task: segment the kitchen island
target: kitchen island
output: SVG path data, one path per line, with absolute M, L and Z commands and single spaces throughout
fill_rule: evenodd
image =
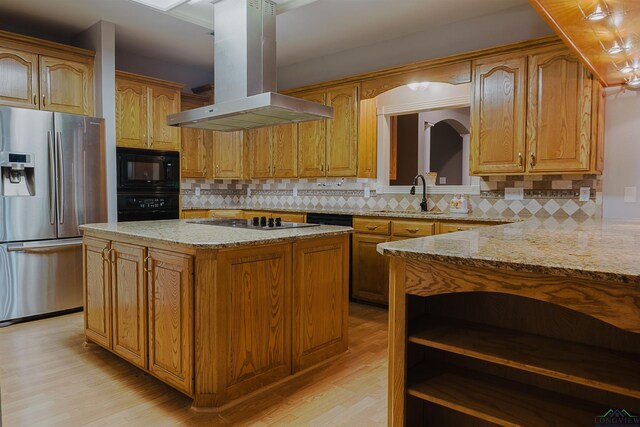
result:
M 580 224 L 571 219 L 561 220 L 549 218 L 483 228 L 451 234 L 380 244 L 377 251 L 391 257 L 389 334 L 389 426 L 444 425 L 469 426 L 500 425 L 579 425 L 608 424 L 601 418 L 610 410 L 623 409 L 636 416 L 640 413 L 640 221 L 593 220 Z
M 155 221 L 84 225 L 83 253 L 85 301 L 85 334 L 88 341 L 100 345 L 192 398 L 194 408 L 220 409 L 266 387 L 300 374 L 346 351 L 347 345 L 349 254 L 349 227 L 325 226 L 271 230 L 242 229 L 192 223 L 182 220 Z

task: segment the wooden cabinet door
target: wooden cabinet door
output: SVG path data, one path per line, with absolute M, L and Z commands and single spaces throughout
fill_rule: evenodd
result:
M 325 167 L 326 145 L 326 121 L 322 120 L 298 123 L 298 168 L 300 177 L 322 177 L 326 175 Z M 300 98 L 313 102 L 324 104 L 327 96 L 323 93 L 317 93 L 301 96 Z
M 377 303 L 388 304 L 389 294 L 389 266 L 388 259 L 377 252 L 376 247 L 378 244 L 388 242 L 389 238 L 385 236 L 358 233 L 353 235 L 352 240 L 352 298 Z
M 214 132 L 214 162 L 215 166 L 214 175 L 217 178 L 234 178 L 238 179 L 243 177 L 243 163 L 242 159 L 243 153 L 243 132 L 238 131 L 234 132 Z
M 348 338 L 347 333 L 349 273 L 349 259 L 348 236 L 340 236 L 323 239 L 303 240 L 294 243 L 294 281 L 293 298 L 294 302 L 293 337 L 293 360 L 294 372 L 298 372 L 347 349 Z
M 359 104 L 359 121 L 358 132 L 359 136 L 358 157 L 358 177 L 365 178 L 377 178 L 377 149 L 378 137 L 377 126 L 378 122 L 376 97 L 371 99 L 361 100 Z M 391 164 L 395 165 L 395 162 Z
M 253 129 L 246 132 L 251 159 L 251 178 L 257 179 L 264 178 L 268 178 L 272 177 L 272 155 L 271 132 L 271 128 L 262 128 L 258 129 Z
M 7 106 L 39 109 L 38 55 L 27 52 L 0 47 L 0 104 Z
M 218 313 L 222 330 L 216 355 L 226 361 L 222 366 L 226 368 L 220 372 L 227 398 L 233 399 L 291 374 L 291 288 L 292 284 L 291 261 L 291 244 L 281 244 L 234 251 L 221 251 L 218 258 L 219 277 L 216 296 L 221 302 L 219 306 L 229 309 Z
M 110 288 L 109 265 L 106 255 L 111 243 L 107 240 L 85 237 L 83 243 L 83 276 L 85 292 L 84 297 L 84 310 L 85 334 L 88 339 L 107 348 L 111 348 L 111 299 Z
M 154 249 L 148 249 L 148 291 L 149 371 L 160 379 L 189 394 L 193 391 L 193 310 L 193 262 L 191 256 Z
M 146 313 L 146 287 L 145 264 L 145 248 L 127 244 L 113 242 L 110 253 L 111 275 L 113 344 L 112 348 L 114 352 L 128 361 L 144 369 L 147 365 L 147 345 L 146 332 L 147 328 Z
M 358 86 L 347 86 L 328 90 L 326 103 L 334 108 L 334 119 L 326 121 L 326 136 L 327 176 L 342 177 L 357 176 L 358 142 Z
M 123 79 L 116 79 L 116 145 L 119 147 L 142 148 L 148 148 L 149 135 L 148 126 L 148 89 L 146 85 L 136 82 Z
M 297 177 L 298 173 L 298 135 L 296 125 L 280 125 L 271 128 L 272 152 L 272 176 L 276 178 L 290 178 Z
M 529 61 L 529 101 L 527 121 L 528 167 L 529 172 L 556 172 L 587 171 L 590 167 L 592 87 L 592 78 L 576 57 L 572 55 L 568 49 L 563 49 L 531 55 Z
M 59 59 L 40 55 L 40 83 L 41 99 L 40 108 L 43 110 L 84 115 L 93 115 L 93 68 L 91 64 Z
M 155 87 L 151 87 L 151 102 L 150 106 L 151 116 L 151 124 L 152 130 L 150 142 L 151 148 L 159 150 L 180 151 L 180 128 L 167 125 L 167 115 L 180 112 L 180 92 L 175 90 Z
M 208 148 L 207 145 L 211 143 L 211 138 L 205 138 L 206 135 L 212 138 L 212 132 L 200 129 L 188 128 L 184 127 L 180 128 L 181 134 L 181 176 L 191 178 L 202 178 L 207 176 L 207 169 L 208 157 L 207 152 Z M 182 112 L 192 109 L 204 106 L 204 102 L 199 103 L 191 101 L 186 101 L 183 99 L 181 103 Z
M 516 57 L 499 56 L 479 60 L 474 63 L 471 120 L 471 174 L 523 173 L 525 169 L 526 65 L 526 57 Z

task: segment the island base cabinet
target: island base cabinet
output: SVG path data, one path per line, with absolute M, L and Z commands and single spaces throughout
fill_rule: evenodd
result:
M 382 255 L 377 252 L 377 245 L 387 242 L 391 239 L 387 236 L 382 236 L 366 234 L 354 234 L 352 241 L 352 270 L 353 274 L 352 291 L 352 298 L 369 302 L 384 304 L 388 304 L 389 293 L 388 284 L 388 274 L 389 270 L 388 260 Z
M 112 321 L 113 325 L 113 337 L 112 348 L 115 353 L 130 362 L 142 368 L 147 368 L 146 315 L 146 302 L 145 258 L 145 247 L 113 242 L 109 254 L 111 266 Z
M 193 388 L 192 362 L 193 300 L 192 294 L 193 282 L 193 263 L 192 256 L 153 249 L 149 249 L 147 274 L 148 288 L 148 319 L 149 371 L 156 377 L 191 395 Z
M 294 360 L 293 365 L 294 373 L 303 370 L 331 357 L 346 351 L 348 343 L 347 328 L 348 315 L 349 253 L 349 236 L 340 236 L 331 238 L 304 240 L 294 243 L 294 280 L 293 299 L 294 303 L 293 316 L 293 348 Z
M 218 317 L 220 328 L 218 351 L 219 362 L 224 362 L 219 372 L 220 388 L 223 392 L 224 400 L 232 400 L 290 375 L 291 371 L 291 269 L 291 245 L 286 244 L 221 252 L 218 261 L 219 269 L 217 299 L 220 303 Z
M 83 271 L 85 287 L 84 298 L 84 307 L 85 335 L 92 341 L 106 347 L 111 347 L 111 300 L 109 269 L 109 263 L 106 258 L 106 254 L 110 248 L 110 242 L 106 240 L 93 238 L 85 238 L 83 246 Z

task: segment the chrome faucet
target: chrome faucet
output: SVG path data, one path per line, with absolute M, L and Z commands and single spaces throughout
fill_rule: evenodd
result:
M 423 189 L 422 196 L 423 194 L 422 200 L 420 204 L 421 210 L 422 212 L 426 212 L 428 211 L 426 194 L 426 181 L 423 175 L 419 174 L 414 178 L 413 183 L 410 192 L 411 195 L 415 195 L 415 187 L 419 178 L 421 178 L 423 187 Z

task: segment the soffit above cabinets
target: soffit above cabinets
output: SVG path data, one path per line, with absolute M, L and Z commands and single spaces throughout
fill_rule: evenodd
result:
M 636 0 L 529 0 L 531 4 L 555 31 L 577 54 L 594 75 L 606 86 L 620 85 L 634 78 L 640 77 L 640 1 Z

